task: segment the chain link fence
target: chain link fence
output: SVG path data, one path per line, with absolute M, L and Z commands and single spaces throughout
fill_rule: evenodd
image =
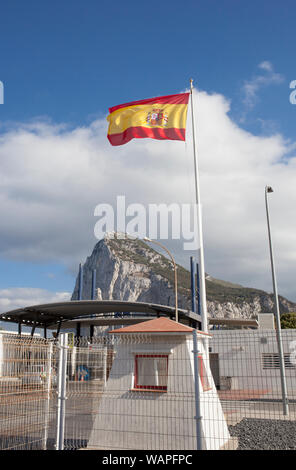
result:
M 65 356 L 61 355 L 61 341 L 6 334 L 0 334 L 0 449 L 22 450 L 45 449 L 141 449 L 145 450 L 243 449 L 296 449 L 296 330 L 282 330 L 288 405 L 288 414 L 284 415 L 276 332 L 271 330 L 222 330 L 212 332 L 212 337 L 198 334 L 195 346 L 192 335 L 114 334 L 75 338 L 69 334 L 64 350 Z M 61 356 L 64 363 L 64 391 L 60 388 Z

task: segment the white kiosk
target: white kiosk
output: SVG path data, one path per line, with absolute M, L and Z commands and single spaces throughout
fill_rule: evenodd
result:
M 196 421 L 196 398 L 199 400 L 201 416 L 201 440 L 203 449 L 221 449 L 228 443 L 230 436 L 210 369 L 207 351 L 210 335 L 197 330 L 199 377 L 199 397 L 196 397 L 194 378 L 193 329 L 163 317 L 111 331 L 114 341 L 115 357 L 106 387 L 101 398 L 94 422 L 88 445 L 88 449 L 105 449 L 178 450 L 197 450 Z

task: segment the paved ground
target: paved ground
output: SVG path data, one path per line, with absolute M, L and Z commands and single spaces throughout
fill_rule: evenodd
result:
M 50 399 L 45 391 L 37 387 L 25 390 L 9 388 L 10 393 L 0 393 L 0 449 L 18 449 L 22 450 L 37 449 L 54 449 L 56 433 L 57 396 L 55 388 L 51 392 Z M 101 395 L 103 382 L 99 381 L 79 382 L 68 383 L 66 406 L 65 433 L 66 448 L 71 449 L 85 446 L 89 435 Z
M 25 449 L 43 449 L 47 438 L 47 449 L 54 449 L 56 433 L 56 421 L 57 401 L 56 390 L 52 390 L 50 402 L 44 390 L 28 390 L 26 394 L 13 391 L 10 387 L 11 394 L 0 394 L 0 449 L 14 448 Z M 274 426 L 274 422 L 279 421 L 279 425 L 284 422 L 296 423 L 296 407 L 295 398 L 289 405 L 289 416 L 283 416 L 281 398 L 280 394 L 274 396 L 267 390 L 235 390 L 219 392 L 221 402 L 228 426 L 240 425 L 237 432 L 243 433 L 243 426 L 247 426 L 246 430 L 254 426 L 254 420 L 265 420 L 266 425 Z M 98 381 L 78 382 L 69 383 L 66 403 L 65 448 L 70 449 L 85 447 L 97 412 L 102 391 L 102 383 Z
M 294 399 L 289 405 L 289 414 L 285 416 L 283 413 L 283 406 L 281 400 L 277 398 L 276 399 L 268 398 L 267 393 L 259 396 L 258 398 L 256 393 L 248 393 L 245 391 L 236 391 L 236 393 L 225 395 L 219 395 L 226 420 L 228 425 L 235 425 L 245 418 L 259 419 L 286 420 L 296 421 L 296 404 Z

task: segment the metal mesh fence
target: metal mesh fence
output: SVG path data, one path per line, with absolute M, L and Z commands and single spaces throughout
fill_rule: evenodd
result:
M 48 341 L 41 338 L 24 337 L 20 338 L 15 335 L 1 334 L 0 339 L 0 449 L 16 449 L 21 450 L 32 449 L 46 449 L 48 431 L 53 418 L 51 403 L 56 385 L 56 377 L 52 368 L 52 360 L 54 353 L 54 345 Z
M 283 403 L 283 391 L 276 330 L 228 330 L 212 331 L 213 335 L 210 345 L 210 352 L 209 356 L 212 373 L 230 433 L 237 441 L 238 449 L 296 449 L 296 330 L 282 330 L 282 339 L 284 358 L 284 379 L 286 387 L 286 396 L 288 403 L 288 409 L 286 415 Z
M 66 413 L 65 417 L 64 448 L 68 450 L 86 447 L 98 411 L 100 399 L 105 388 L 113 361 L 114 352 L 113 345 L 108 337 L 103 336 L 99 337 L 89 338 L 85 337 L 75 338 L 74 343 L 68 350 L 67 362 Z
M 284 356 L 286 393 L 288 401 L 288 413 L 284 414 L 281 374 L 276 332 L 272 330 L 212 330 L 212 338 L 197 333 L 197 352 L 194 348 L 192 335 L 139 334 L 103 335 L 90 338 L 71 338 L 67 348 L 65 417 L 63 431 L 63 449 L 94 449 L 195 450 L 201 443 L 202 449 L 296 449 L 296 330 L 282 330 Z M 60 343 L 44 339 L 1 334 L 0 339 L 0 449 L 55 449 L 58 423 L 57 416 L 59 396 L 57 386 L 60 352 Z M 200 380 L 195 380 L 195 365 Z

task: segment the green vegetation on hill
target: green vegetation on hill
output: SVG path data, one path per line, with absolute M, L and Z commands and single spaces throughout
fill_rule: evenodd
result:
M 236 287 L 223 286 L 222 284 L 210 281 L 206 281 L 207 296 L 208 300 L 215 300 L 220 303 L 227 302 L 232 302 L 237 304 L 248 303 L 252 303 L 254 300 L 254 298 L 263 295 L 267 295 L 264 292 L 254 288 Z

